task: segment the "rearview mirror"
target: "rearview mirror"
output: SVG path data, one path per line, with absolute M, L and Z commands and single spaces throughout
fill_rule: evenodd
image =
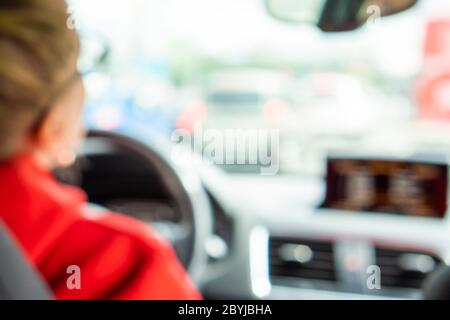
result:
M 357 29 L 365 23 L 371 18 L 378 18 L 384 16 L 392 15 L 407 10 L 416 4 L 419 0 L 265 0 L 266 8 L 270 15 L 279 20 L 295 23 L 308 23 L 317 25 L 323 32 L 332 32 L 349 31 Z

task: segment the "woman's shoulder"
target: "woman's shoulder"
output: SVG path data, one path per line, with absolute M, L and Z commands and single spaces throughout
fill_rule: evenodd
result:
M 52 254 L 48 256 L 39 267 L 52 286 L 58 298 L 78 298 L 85 299 L 99 298 L 130 299 L 196 299 L 200 296 L 176 257 L 172 247 L 147 225 L 130 217 L 115 213 L 107 212 L 100 212 L 87 207 L 56 244 Z M 60 272 L 74 265 L 79 268 L 85 283 L 90 289 L 74 290 L 68 290 L 64 281 L 67 277 Z

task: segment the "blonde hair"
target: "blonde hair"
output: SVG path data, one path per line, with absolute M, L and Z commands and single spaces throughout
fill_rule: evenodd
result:
M 72 75 L 76 72 L 76 64 L 79 48 L 78 34 L 67 26 L 68 19 L 67 6 L 64 0 L 14 0 L 14 1 L 0 1 L 0 160 L 5 160 L 11 157 L 23 147 L 24 140 L 32 131 L 41 116 L 49 108 L 61 89 Z

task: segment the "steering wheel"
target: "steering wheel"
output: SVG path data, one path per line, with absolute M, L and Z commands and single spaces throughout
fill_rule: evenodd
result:
M 56 172 L 62 180 L 72 180 L 71 183 L 82 187 L 88 195 L 91 202 L 113 211 L 120 211 L 104 199 L 125 198 L 118 191 L 128 179 L 129 189 L 135 188 L 140 197 L 152 197 L 147 195 L 146 191 L 155 188 L 149 194 L 156 192 L 165 194 L 176 216 L 172 221 L 163 220 L 159 221 L 155 218 L 151 208 L 140 208 L 135 203 L 131 205 L 133 197 L 129 197 L 128 212 L 122 212 L 136 217 L 148 223 L 168 241 L 172 244 L 179 259 L 189 273 L 194 282 L 200 285 L 202 275 L 208 260 L 204 245 L 211 233 L 212 225 L 212 213 L 208 197 L 194 167 L 187 163 L 179 163 L 170 158 L 170 146 L 166 146 L 149 141 L 139 136 L 139 140 L 119 133 L 100 131 L 91 131 L 80 151 L 79 159 L 71 170 L 71 178 L 67 179 L 67 172 Z M 123 205 L 128 200 L 121 200 Z M 136 214 L 132 211 L 141 211 Z M 130 190 L 124 190 L 126 194 Z

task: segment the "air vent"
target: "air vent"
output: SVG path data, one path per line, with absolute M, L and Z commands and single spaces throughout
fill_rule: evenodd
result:
M 381 270 L 381 285 L 384 287 L 418 289 L 422 287 L 423 282 L 427 275 L 431 273 L 442 261 L 437 256 L 427 253 L 416 251 L 408 251 L 383 248 L 378 247 L 375 252 L 376 254 L 376 262 Z
M 283 238 L 271 238 L 270 243 L 270 273 L 271 277 L 282 277 L 315 280 L 336 281 L 335 262 L 333 246 L 332 242 Z

